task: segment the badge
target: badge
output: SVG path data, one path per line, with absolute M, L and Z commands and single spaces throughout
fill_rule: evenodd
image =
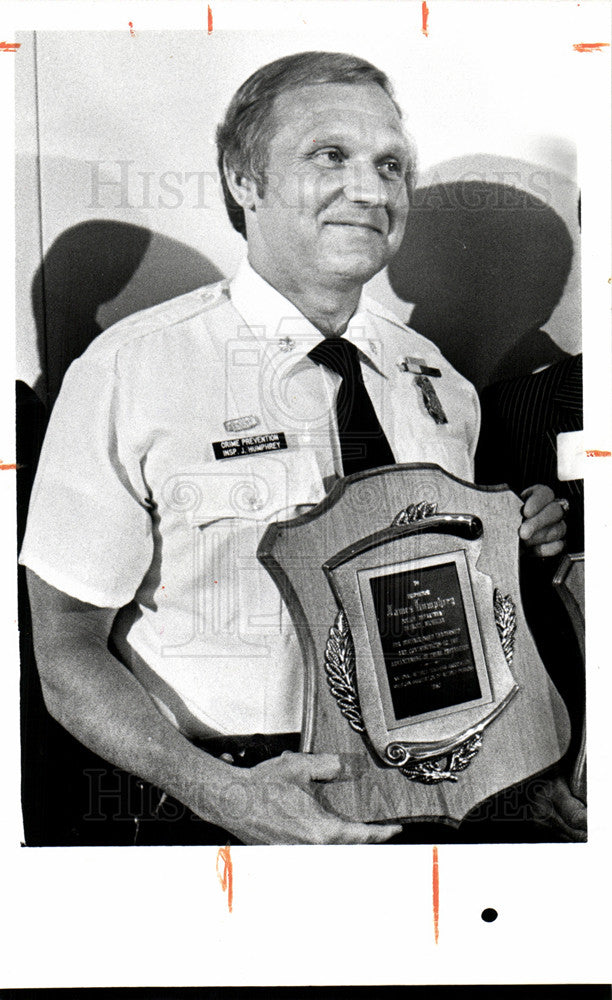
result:
M 441 371 L 437 368 L 429 367 L 426 363 L 424 359 L 407 356 L 399 360 L 397 364 L 401 371 L 409 372 L 418 376 L 437 377 L 441 377 Z
M 295 340 L 287 336 L 283 338 L 279 338 L 278 345 L 280 349 L 283 353 L 287 353 L 292 351 L 296 347 Z
M 258 417 L 254 415 L 249 415 L 240 417 L 224 421 L 223 426 L 228 433 L 238 433 L 244 430 L 250 429 L 258 425 L 260 421 Z
M 425 407 L 427 411 L 436 423 L 440 425 L 447 424 L 448 420 L 442 406 L 437 394 L 429 378 L 424 375 L 417 375 L 415 381 L 421 390 Z
M 288 449 L 284 432 L 271 433 L 234 438 L 212 443 L 213 452 L 217 460 L 267 452 Z

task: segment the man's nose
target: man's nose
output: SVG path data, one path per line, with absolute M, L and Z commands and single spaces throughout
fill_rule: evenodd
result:
M 359 162 L 350 165 L 346 171 L 344 189 L 345 196 L 352 202 L 373 205 L 385 205 L 389 199 L 389 193 L 376 165 Z

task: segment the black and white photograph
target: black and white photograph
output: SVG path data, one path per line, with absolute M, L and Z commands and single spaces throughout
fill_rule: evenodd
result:
M 604 4 L 581 4 L 428 3 L 196 5 L 172 20 L 168 5 L 148 0 L 102 21 L 102 7 L 78 23 L 16 22 L 15 58 L 15 301 L 14 374 L 16 445 L 0 457 L 16 480 L 14 656 L 11 786 L 20 865 L 44 864 L 46 878 L 71 895 L 86 876 L 104 883 L 102 911 L 122 895 L 115 871 L 135 880 L 134 905 L 150 919 L 165 899 L 179 905 L 158 979 L 135 967 L 76 981 L 51 958 L 51 986 L 488 982 L 498 953 L 520 942 L 539 982 L 555 981 L 550 954 L 539 954 L 535 931 L 540 905 L 566 972 L 577 967 L 569 916 L 598 867 L 607 821 L 601 714 L 610 687 L 592 613 L 605 605 L 600 574 L 611 539 L 603 515 L 612 433 L 609 424 L 610 330 L 604 311 L 609 154 L 602 83 L 610 56 Z M 248 926 L 261 903 L 265 873 L 273 874 L 262 912 L 281 925 L 289 893 L 310 933 L 327 908 L 330 926 L 357 920 L 359 884 L 369 902 L 345 958 L 317 960 L 316 971 L 290 966 L 294 940 L 277 970 L 258 955 L 254 967 L 222 967 L 226 939 L 198 980 L 190 880 L 204 861 L 211 881 L 200 903 L 206 926 Z M 395 958 L 383 979 L 373 956 L 416 892 L 406 931 L 422 952 L 412 973 Z M 466 962 L 453 980 L 451 955 L 469 940 L 486 953 L 476 978 Z M 149 964 L 169 912 L 163 907 L 144 946 Z M 588 948 L 604 932 L 593 905 Z M 426 971 L 426 957 L 445 954 L 443 969 Z M 521 983 L 520 964 L 499 981 Z M 593 963 L 582 976 L 601 983 Z M 585 122 L 588 99 L 598 121 Z

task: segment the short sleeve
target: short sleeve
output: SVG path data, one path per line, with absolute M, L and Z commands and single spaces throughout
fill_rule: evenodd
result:
M 52 586 L 80 600 L 102 607 L 120 607 L 132 600 L 151 562 L 153 552 L 152 525 L 139 457 L 131 452 L 129 427 L 121 428 L 121 383 L 115 371 L 114 357 L 101 359 L 87 352 L 68 369 L 46 433 L 30 505 L 27 526 L 20 561 Z

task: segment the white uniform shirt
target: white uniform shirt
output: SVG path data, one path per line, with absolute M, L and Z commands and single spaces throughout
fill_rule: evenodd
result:
M 234 280 L 201 289 L 127 318 L 99 336 L 68 371 L 47 432 L 33 493 L 21 561 L 51 585 L 85 602 L 104 607 L 124 607 L 115 624 L 117 648 L 159 706 L 186 735 L 298 731 L 302 724 L 302 663 L 297 638 L 274 582 L 256 559 L 257 546 L 270 520 L 288 518 L 322 500 L 342 470 L 334 404 L 340 378 L 305 357 L 322 336 L 304 316 L 245 263 Z M 359 347 L 365 383 L 397 462 L 434 462 L 460 478 L 471 479 L 479 419 L 476 391 L 445 360 L 437 348 L 364 295 L 344 335 Z M 449 423 L 437 424 L 428 412 L 414 375 L 397 364 L 408 355 L 443 373 L 432 380 Z M 272 451 L 283 439 L 288 447 Z

